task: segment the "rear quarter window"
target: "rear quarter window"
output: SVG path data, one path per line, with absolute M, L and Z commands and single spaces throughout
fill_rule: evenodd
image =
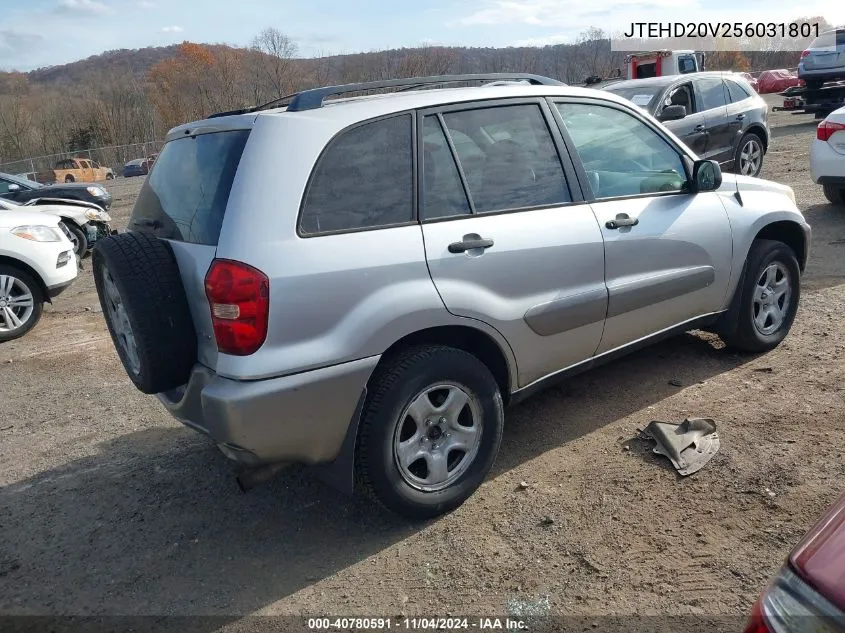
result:
M 739 102 L 752 96 L 740 83 L 730 80 L 725 80 L 725 84 L 728 89 L 730 100 L 732 103 Z
M 413 198 L 412 125 L 411 115 L 404 114 L 363 124 L 342 132 L 326 148 L 317 163 L 305 194 L 299 224 L 299 233 L 304 236 L 332 232 L 358 230 L 402 224 L 414 219 Z
M 249 130 L 230 130 L 171 140 L 165 145 L 140 192 L 129 223 L 129 230 L 150 232 L 161 238 L 206 245 L 217 245 L 232 183 L 249 134 Z

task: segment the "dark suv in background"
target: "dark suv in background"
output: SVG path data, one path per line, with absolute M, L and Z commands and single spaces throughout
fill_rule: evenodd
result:
M 701 158 L 718 161 L 723 168 L 748 176 L 758 176 L 762 169 L 764 155 L 768 148 L 770 135 L 767 123 L 767 104 L 740 75 L 734 73 L 703 72 L 692 74 L 667 76 L 618 82 L 607 85 L 603 89 L 628 99 L 660 121 Z

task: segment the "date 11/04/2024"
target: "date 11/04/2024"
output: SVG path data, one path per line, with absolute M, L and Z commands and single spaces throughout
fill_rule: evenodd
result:
M 388 618 L 343 617 L 339 618 L 309 618 L 307 624 L 308 630 L 317 631 L 342 630 L 371 631 L 405 630 L 428 631 L 490 630 L 514 631 L 519 630 L 528 630 L 528 626 L 523 620 L 497 617 L 461 618 L 416 617 L 410 618 Z

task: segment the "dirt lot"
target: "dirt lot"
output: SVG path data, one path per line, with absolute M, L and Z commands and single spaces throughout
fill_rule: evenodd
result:
M 845 347 L 845 210 L 829 206 L 808 175 L 808 148 L 816 125 L 809 116 L 772 115 L 775 139 L 762 176 L 792 185 L 815 233 L 800 309 L 791 335 L 776 351 L 760 357 L 732 355 L 712 336 L 689 333 L 577 378 L 508 412 L 503 448 L 489 480 L 460 510 L 429 524 L 410 526 L 363 501 L 347 499 L 298 468 L 245 495 L 238 490 L 226 460 L 207 440 L 174 422 L 155 399 L 136 392 L 125 375 L 107 336 L 91 278 L 90 259 L 76 284 L 59 298 L 32 334 L 0 348 L 0 614 L 130 614 L 239 616 L 249 614 L 373 615 L 500 614 L 531 608 L 556 614 L 679 614 L 744 615 L 796 540 L 845 486 L 845 366 L 841 361 Z M 712 416 L 720 427 L 722 446 L 715 459 L 697 474 L 683 480 L 643 442 L 632 437 L 652 419 L 679 420 L 687 415 Z M 124 226 L 141 179 L 114 182 L 116 225 Z

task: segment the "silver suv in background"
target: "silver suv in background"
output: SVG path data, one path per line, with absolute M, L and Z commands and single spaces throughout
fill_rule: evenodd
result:
M 308 90 L 287 101 L 216 116 L 172 129 L 135 205 L 128 232 L 99 242 L 93 258 L 95 280 L 109 330 L 128 375 L 141 391 L 156 395 L 177 419 L 212 438 L 229 458 L 247 466 L 269 468 L 284 461 L 321 465 L 349 490 L 353 481 L 390 509 L 412 518 L 428 518 L 457 507 L 478 487 L 492 466 L 501 442 L 505 408 L 549 384 L 661 338 L 693 328 L 712 328 L 736 349 L 759 353 L 774 348 L 787 335 L 795 315 L 811 234 L 789 187 L 753 178 L 721 174 L 718 163 L 700 159 L 651 116 L 621 97 L 533 76 L 472 75 L 406 79 Z M 406 87 L 394 93 L 340 99 L 344 93 Z
M 820 88 L 825 82 L 840 79 L 845 80 L 845 26 L 841 26 L 820 34 L 801 55 L 798 70 L 799 78 L 805 81 L 807 88 L 812 89 Z

